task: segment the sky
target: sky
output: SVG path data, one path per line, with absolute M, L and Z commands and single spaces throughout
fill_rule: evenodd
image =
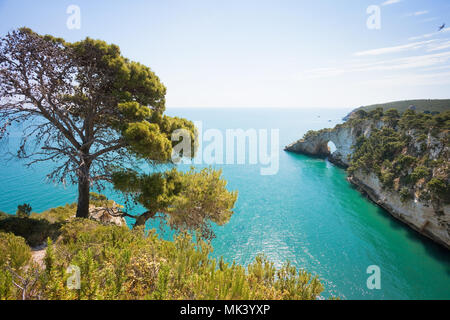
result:
M 26 26 L 41 34 L 51 34 L 73 42 L 89 37 L 119 45 L 124 56 L 151 67 L 167 87 L 167 107 L 213 107 L 346 108 L 406 99 L 450 99 L 450 0 L 252 0 L 166 0 L 162 1 L 66 0 L 0 0 L 0 37 L 19 27 Z M 73 20 L 75 11 L 67 11 L 72 4 L 80 9 L 79 20 Z M 446 28 L 437 32 L 442 23 L 447 23 Z M 74 21 L 80 21 L 79 28 L 73 28 Z

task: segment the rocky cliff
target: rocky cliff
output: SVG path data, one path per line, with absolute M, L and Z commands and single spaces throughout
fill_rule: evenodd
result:
M 326 157 L 335 164 L 345 168 L 350 165 L 351 156 L 353 151 L 352 147 L 356 142 L 357 138 L 362 135 L 368 137 L 373 128 L 380 128 L 384 125 L 382 121 L 372 122 L 374 121 L 363 121 L 353 126 L 345 125 L 338 125 L 332 129 L 324 129 L 317 131 L 310 131 L 301 139 L 285 147 L 285 151 L 287 151 L 314 156 Z M 332 154 L 328 145 L 329 142 L 333 142 L 336 147 L 336 149 Z
M 360 191 L 367 196 L 374 202 L 382 207 L 393 216 L 406 224 L 421 234 L 426 236 L 447 248 L 450 249 L 450 207 L 448 204 L 435 206 L 427 201 L 421 201 L 417 198 L 404 200 L 397 192 L 390 192 L 384 188 L 379 178 L 373 173 L 365 173 L 359 170 L 348 177 L 348 180 Z
M 365 117 L 338 125 L 334 128 L 308 132 L 303 138 L 287 146 L 286 151 L 327 158 L 332 162 L 349 170 L 348 180 L 373 201 L 385 209 L 393 216 L 423 235 L 450 249 L 450 214 L 448 177 L 449 161 L 448 128 L 440 127 L 438 131 L 435 124 L 432 130 L 424 126 L 419 126 L 420 122 L 412 122 L 421 129 L 407 127 L 411 120 L 389 121 L 380 115 L 374 119 Z M 329 140 L 335 144 L 337 150 L 331 153 L 328 147 Z M 448 120 L 444 121 L 448 127 Z M 440 188 L 437 192 L 436 185 Z

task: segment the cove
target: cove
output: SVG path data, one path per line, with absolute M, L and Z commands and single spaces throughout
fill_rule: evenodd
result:
M 227 260 L 247 264 L 259 253 L 264 253 L 279 267 L 287 258 L 295 265 L 318 275 L 325 286 L 325 295 L 337 295 L 344 299 L 450 299 L 450 258 L 448 252 L 396 221 L 386 212 L 365 198 L 347 182 L 345 171 L 322 159 L 287 153 L 279 150 L 279 173 L 269 176 L 260 175 L 260 166 L 247 164 L 213 165 L 217 168 L 221 168 L 231 190 L 239 189 L 239 197 L 234 215 L 228 224 L 214 229 L 217 236 L 213 243 L 215 257 L 223 256 Z M 194 121 L 202 121 L 205 129 L 218 129 L 225 135 L 226 129 L 280 129 L 280 148 L 298 139 L 309 130 L 316 130 L 336 125 L 351 110 L 287 109 L 181 109 L 168 109 L 168 114 L 182 116 Z M 0 210 L 12 213 L 20 203 L 29 202 L 37 212 L 56 206 L 75 201 L 76 189 L 71 186 L 65 188 L 43 183 L 47 169 L 43 166 L 28 169 L 16 162 L 2 163 L 0 170 L 4 181 L 0 186 Z M 367 288 L 368 277 L 367 268 L 373 265 L 379 266 L 381 277 L 380 290 Z M 119 196 L 109 190 L 106 195 L 120 202 Z M 171 234 L 161 234 L 167 238 Z

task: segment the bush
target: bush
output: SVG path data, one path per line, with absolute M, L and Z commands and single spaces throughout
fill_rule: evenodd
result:
M 65 206 L 55 207 L 57 208 L 52 208 L 41 213 L 35 213 L 31 215 L 31 217 L 37 219 L 42 220 L 46 220 L 51 223 L 61 223 L 65 222 L 74 217 L 75 217 L 77 205 L 75 204 L 66 204 Z
M 433 178 L 428 182 L 427 186 L 434 196 L 442 199 L 446 201 L 448 201 L 450 196 L 450 188 L 448 182 L 440 178 Z
M 6 213 L 2 211 L 0 211 L 0 220 L 2 219 L 9 218 L 7 217 L 11 216 Z
M 395 109 L 389 109 L 384 113 L 384 117 L 383 119 L 389 126 L 394 127 L 396 126 L 400 117 L 400 116 L 399 112 Z
M 389 189 L 393 187 L 394 175 L 392 172 L 388 171 L 384 171 L 381 175 L 381 179 L 380 179 L 382 183 L 383 187 Z
M 369 111 L 369 115 L 368 113 L 369 118 L 376 120 L 380 120 L 383 116 L 383 108 L 376 108 L 375 110 Z
M 14 269 L 14 270 L 18 270 L 25 266 L 30 260 L 31 256 L 31 250 L 22 237 L 18 237 L 11 233 L 0 232 L 0 268 L 3 268 L 7 266 Z
M 416 183 L 421 179 L 429 177 L 431 174 L 431 170 L 426 167 L 422 166 L 417 166 L 411 174 L 410 177 L 411 182 L 415 184 Z
M 55 239 L 59 235 L 60 224 L 55 223 L 51 223 L 44 219 L 25 218 L 21 218 L 14 216 L 10 216 L 0 220 L 0 230 L 9 233 L 13 233 L 14 235 L 22 237 L 26 240 L 27 244 L 33 247 L 40 245 L 44 243 L 48 237 Z
M 408 169 L 418 160 L 414 156 L 402 154 L 400 154 L 395 160 L 394 167 L 397 173 L 399 173 L 404 170 L 408 171 Z
M 95 206 L 98 207 L 111 207 L 114 205 L 114 201 L 113 200 L 109 200 L 105 195 L 96 193 L 94 192 L 90 192 L 90 203 Z
M 310 130 L 306 132 L 306 135 L 305 133 L 302 139 L 306 140 L 310 138 L 314 137 L 318 135 L 318 131 Z
M 411 198 L 411 192 L 409 188 L 405 187 L 404 187 L 400 190 L 399 194 L 402 202 L 406 202 L 407 200 Z
M 35 299 L 39 295 L 43 299 L 211 299 L 317 299 L 324 289 L 318 278 L 303 270 L 299 270 L 289 263 L 285 263 L 278 271 L 266 257 L 260 255 L 246 268 L 235 263 L 226 263 L 221 259 L 213 259 L 209 256 L 212 251 L 210 244 L 202 241 L 193 242 L 192 237 L 185 233 L 175 237 L 173 242 L 159 239 L 153 230 L 147 233 L 141 228 L 131 230 L 125 227 L 107 226 L 87 219 L 75 219 L 63 225 L 60 238 L 54 244 L 49 240 L 45 261 L 46 269 L 41 271 L 37 285 L 38 290 L 28 298 Z M 81 282 L 81 290 L 69 290 L 66 285 L 68 277 L 66 270 L 71 264 L 80 268 Z M 8 275 L 0 275 L 0 296 L 2 288 L 1 282 L 9 283 Z M 16 288 L 9 287 L 3 291 L 14 290 L 9 296 L 17 296 Z
M 17 209 L 16 214 L 18 217 L 25 218 L 29 217 L 31 213 L 32 209 L 31 205 L 24 203 L 26 204 L 19 205 Z

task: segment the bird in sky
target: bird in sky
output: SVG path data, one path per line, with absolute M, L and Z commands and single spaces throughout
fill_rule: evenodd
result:
M 443 30 L 445 28 L 446 24 L 444 23 L 443 25 L 439 27 L 439 31 Z

